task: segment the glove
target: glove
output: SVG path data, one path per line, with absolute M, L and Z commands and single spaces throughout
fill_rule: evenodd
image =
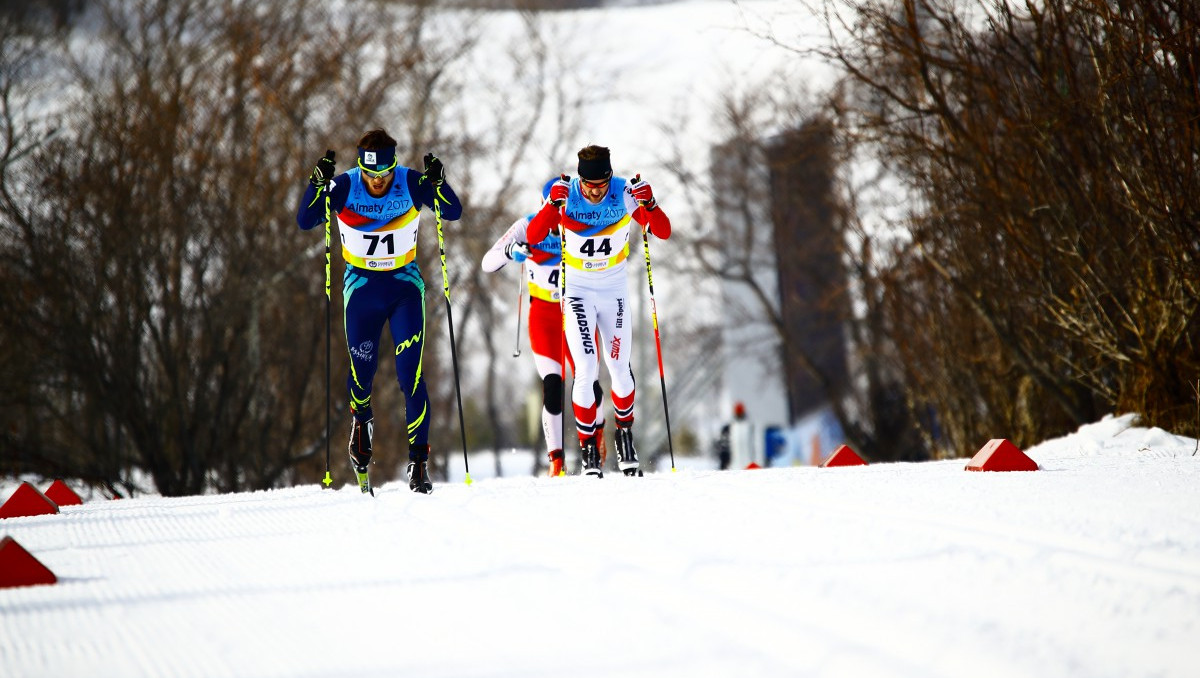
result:
M 310 176 L 310 183 L 315 186 L 322 187 L 327 185 L 335 175 L 335 151 L 331 150 L 327 150 L 326 154 L 316 164 Z
M 522 243 L 515 241 L 511 241 L 506 246 L 504 250 L 505 255 L 510 259 L 518 263 L 523 263 L 528 257 L 530 253 L 529 247 L 526 243 Z
M 428 153 L 423 157 L 424 165 L 424 170 L 423 177 L 433 183 L 435 187 L 440 185 L 445 181 L 444 168 L 442 162 L 432 153 Z
M 638 173 L 631 181 L 631 192 L 635 200 L 648 211 L 653 211 L 657 205 L 651 186 L 646 182 L 642 181 Z
M 557 208 L 561 208 L 565 203 L 569 195 L 570 177 L 564 174 L 559 177 L 561 178 L 551 186 L 548 198 L 550 202 Z

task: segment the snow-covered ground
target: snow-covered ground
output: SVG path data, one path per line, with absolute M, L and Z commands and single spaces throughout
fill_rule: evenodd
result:
M 824 469 L 804 467 L 728 472 L 688 469 L 652 473 L 643 478 L 507 478 L 438 484 L 430 497 L 412 494 L 402 482 L 384 483 L 374 499 L 348 487 L 324 491 L 317 485 L 250 494 L 92 501 L 54 515 L 0 520 L 0 535 L 11 535 L 60 577 L 57 585 L 0 590 L 0 674 L 7 676 L 355 676 L 902 676 L 914 678 L 980 676 L 1195 676 L 1200 657 L 1200 468 L 1194 440 L 1132 426 L 1129 416 L 1104 420 L 1025 451 L 1042 469 L 1023 473 L 966 473 L 964 460 Z

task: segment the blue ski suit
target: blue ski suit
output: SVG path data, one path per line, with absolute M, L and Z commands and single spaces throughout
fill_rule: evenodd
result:
M 425 286 L 416 258 L 417 235 L 420 207 L 439 207 L 443 220 L 459 220 L 463 206 L 447 182 L 436 188 L 418 171 L 398 165 L 385 194 L 377 199 L 368 193 L 358 166 L 336 177 L 325 187 L 310 184 L 301 199 L 297 214 L 298 227 L 307 231 L 325 222 L 325 199 L 328 194 L 330 210 L 337 224 L 346 265 L 343 280 L 344 327 L 351 364 L 347 384 L 352 414 L 360 423 L 373 419 L 371 396 L 383 326 L 388 323 L 395 350 L 396 375 L 404 394 L 409 447 L 428 445 L 428 396 L 422 370 L 425 329 Z

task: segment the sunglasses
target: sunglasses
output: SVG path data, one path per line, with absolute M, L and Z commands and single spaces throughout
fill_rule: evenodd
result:
M 590 189 L 601 189 L 606 187 L 611 183 L 611 178 L 605 179 L 601 181 L 595 182 L 584 179 L 581 176 L 580 180 L 582 187 Z
M 389 176 L 394 170 L 397 165 L 396 160 L 393 160 L 392 164 L 385 168 L 378 170 L 372 170 L 362 165 L 361 161 L 358 162 L 358 166 L 362 173 L 372 178 L 379 178 Z

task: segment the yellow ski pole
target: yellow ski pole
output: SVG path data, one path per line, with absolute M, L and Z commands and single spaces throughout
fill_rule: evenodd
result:
M 330 471 L 331 411 L 331 395 L 330 391 L 331 369 L 331 209 L 330 190 L 327 184 L 325 189 L 325 283 L 326 305 L 326 365 L 325 377 L 326 405 L 325 409 L 326 427 L 325 435 L 326 451 L 326 470 L 323 482 L 325 488 L 329 488 L 333 482 Z M 333 160 L 336 152 L 328 149 L 326 156 Z

